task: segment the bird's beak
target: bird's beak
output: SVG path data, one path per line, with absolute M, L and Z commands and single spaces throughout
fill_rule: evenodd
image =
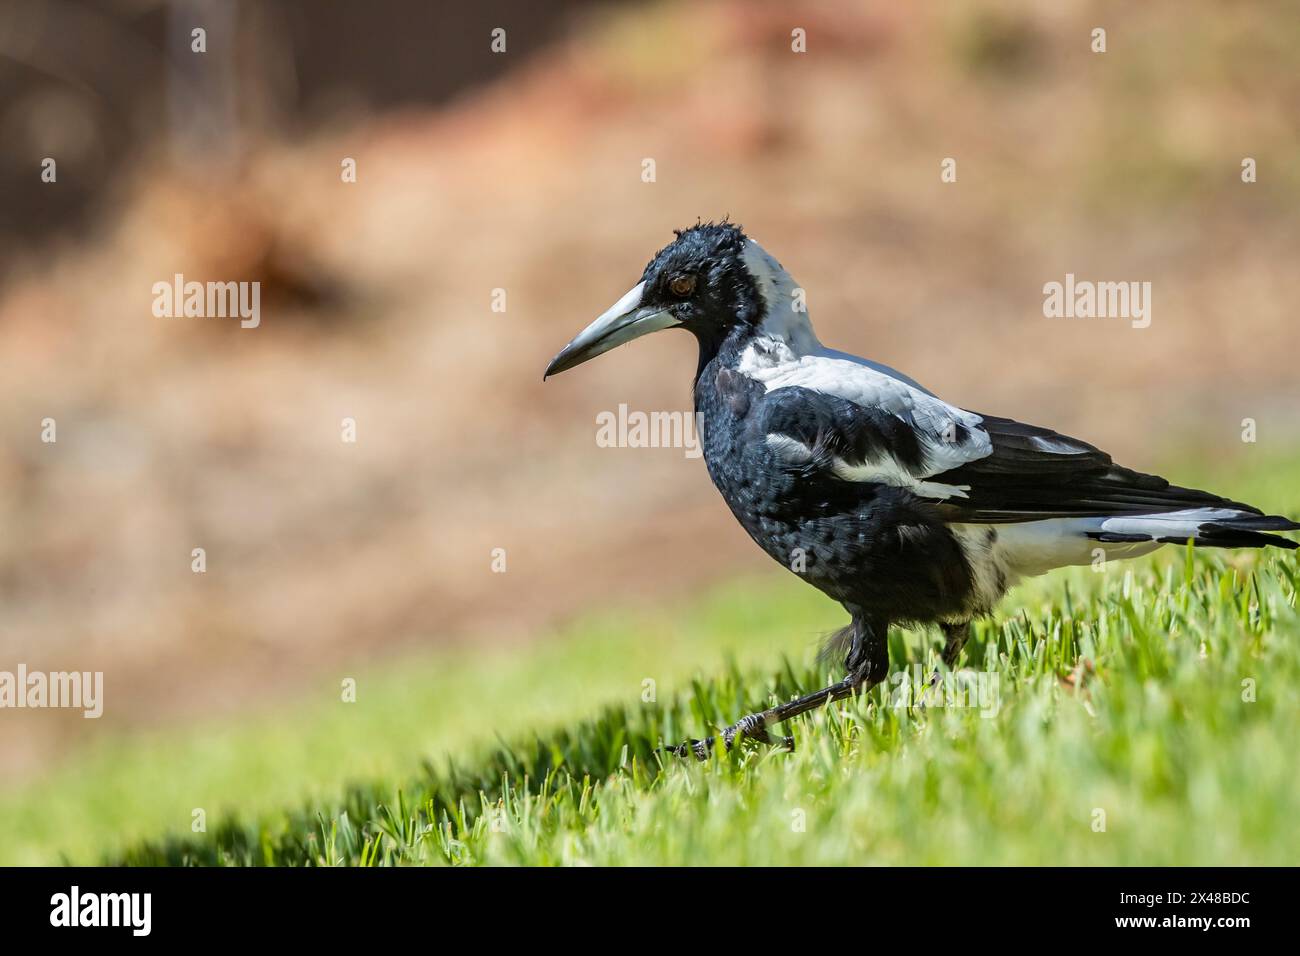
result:
M 645 282 L 640 282 L 609 309 L 583 330 L 556 355 L 546 370 L 544 378 L 572 368 L 618 346 L 648 333 L 678 325 L 678 321 L 667 310 L 641 305 Z

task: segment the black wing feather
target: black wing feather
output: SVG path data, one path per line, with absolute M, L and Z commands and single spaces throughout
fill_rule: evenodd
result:
M 965 498 L 929 499 L 942 517 L 949 522 L 1012 523 L 1054 518 L 1139 515 L 1203 508 L 1226 508 L 1240 513 L 1220 533 L 1226 546 L 1244 546 L 1244 536 L 1271 540 L 1257 532 L 1300 529 L 1290 519 L 1264 515 L 1258 508 L 1204 491 L 1173 485 L 1164 478 L 1115 465 L 1109 454 L 1088 443 L 1045 428 L 1002 417 L 982 415 L 979 428 L 989 436 L 993 452 L 946 471 L 927 474 L 920 439 L 911 425 L 894 415 L 842 398 L 795 386 L 775 390 L 765 396 L 755 423 L 761 433 L 784 435 L 801 442 L 811 453 L 800 469 L 841 491 L 858 484 L 833 476 L 832 461 L 838 459 L 853 465 L 886 453 L 914 475 L 931 482 L 965 488 Z M 963 426 L 956 437 L 958 447 L 966 445 L 971 437 Z
M 859 463 L 879 454 L 888 454 L 909 470 L 922 471 L 923 453 L 917 433 L 904 421 L 879 409 L 864 407 L 847 399 L 796 386 L 777 389 L 766 394 L 758 421 L 762 433 L 783 435 L 799 441 L 811 450 L 817 468 L 829 471 L 828 460 L 838 458 L 851 464 Z
M 929 478 L 936 482 L 969 486 L 966 499 L 946 501 L 942 506 L 954 520 L 1001 523 L 1060 517 L 1146 514 L 1204 507 L 1230 508 L 1261 516 L 1259 509 L 1206 492 L 1172 485 L 1166 479 L 1117 466 L 1108 454 L 1089 444 L 1045 428 L 994 416 L 983 416 L 982 427 L 992 439 L 993 450 L 991 455 Z

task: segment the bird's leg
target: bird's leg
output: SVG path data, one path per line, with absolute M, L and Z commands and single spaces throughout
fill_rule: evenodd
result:
M 845 678 L 822 689 L 742 718 L 719 735 L 728 751 L 740 740 L 745 738 L 764 743 L 781 745 L 784 749 L 793 750 L 794 742 L 791 736 L 772 737 L 768 732 L 768 725 L 780 723 L 834 701 L 840 700 L 860 692 L 865 693 L 885 679 L 888 673 L 887 624 L 865 626 L 855 621 L 854 632 L 846 663 L 849 673 Z M 693 740 L 667 749 L 678 756 L 693 754 L 701 760 L 706 759 L 717 738 L 709 737 L 702 740 Z
M 946 637 L 945 647 L 942 656 L 944 664 L 951 669 L 955 664 L 963 649 L 970 635 L 970 622 L 966 622 L 959 624 L 944 624 L 940 626 Z
M 970 635 L 970 622 L 965 622 L 958 624 L 945 623 L 940 626 L 946 638 L 946 642 L 942 655 L 942 661 L 947 668 L 952 669 L 960 655 Z M 920 705 L 923 709 L 925 705 L 925 699 L 933 689 L 937 687 L 941 679 L 940 671 L 937 667 L 932 674 L 922 695 Z
M 751 713 L 725 729 L 720 736 L 728 751 L 740 739 L 750 739 L 761 743 L 778 744 L 791 751 L 794 745 L 793 737 L 785 736 L 774 739 L 768 732 L 767 727 L 814 709 L 828 702 L 840 700 L 855 693 L 864 682 L 861 678 L 850 676 L 823 689 L 756 713 Z M 667 749 L 678 756 L 685 756 L 692 753 L 699 759 L 706 759 L 718 738 L 709 737 L 702 740 L 693 740 Z

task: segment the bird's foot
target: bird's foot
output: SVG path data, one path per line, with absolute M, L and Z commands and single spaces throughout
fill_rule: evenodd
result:
M 681 744 L 664 748 L 665 752 L 681 758 L 693 756 L 702 761 L 707 759 L 712 749 L 715 738 L 709 737 L 702 740 L 691 739 Z
M 726 749 L 730 750 L 740 739 L 749 739 L 761 743 L 779 746 L 788 751 L 794 751 L 794 739 L 790 736 L 772 736 L 768 732 L 764 715 L 755 713 L 747 715 L 726 729 L 717 737 L 709 737 L 702 740 L 690 740 L 678 746 L 666 748 L 668 752 L 680 757 L 692 755 L 701 760 L 706 760 L 720 736 Z

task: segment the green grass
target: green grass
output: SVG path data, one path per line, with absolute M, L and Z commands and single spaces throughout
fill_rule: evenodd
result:
M 778 575 L 733 583 L 678 607 L 600 613 L 527 645 L 444 652 L 358 676 L 358 702 L 341 703 L 336 680 L 324 681 L 316 693 L 236 722 L 105 741 L 40 781 L 0 796 L 3 860 L 196 864 L 1007 864 L 1290 864 L 1300 852 L 1300 768 L 1294 758 L 1294 735 L 1300 723 L 1300 565 L 1293 554 L 1201 552 L 1191 556 L 1172 549 L 1158 559 L 1056 573 L 1021 586 L 974 634 L 963 665 L 995 676 L 998 708 L 902 706 L 893 687 L 823 709 L 790 724 L 799 744 L 793 755 L 751 745 L 703 764 L 661 757 L 654 748 L 726 723 L 742 713 L 827 682 L 812 660 L 818 636 L 842 623 L 843 612 L 807 586 Z M 893 631 L 890 653 L 896 667 L 933 662 L 938 633 Z M 1272 487 L 1254 486 L 1263 504 L 1286 501 L 1292 472 L 1267 469 Z M 190 832 L 195 807 L 207 811 L 208 832 Z M 658 701 L 643 701 L 646 680 L 654 680 Z
M 989 863 L 1249 864 L 1293 862 L 1299 850 L 1300 772 L 1291 742 L 1300 712 L 1300 648 L 1294 565 L 1273 560 L 1233 570 L 1199 557 L 1184 570 L 1170 563 L 1133 574 L 1073 575 L 1068 603 L 1058 581 L 1059 604 L 1038 589 L 1002 620 L 978 629 L 970 648 L 971 667 L 992 668 L 1000 683 L 1000 707 L 994 717 L 972 708 L 905 709 L 879 693 L 798 720 L 794 755 L 752 746 L 702 765 L 660 757 L 654 748 L 824 680 L 818 672 L 732 668 L 660 706 L 630 702 L 604 710 L 597 718 L 476 750 L 449 766 L 374 781 L 343 796 L 248 822 L 229 821 L 210 832 L 136 844 L 121 859 L 133 863 L 360 865 L 408 863 L 566 864 Z M 923 635 L 898 634 L 892 640 L 895 658 L 919 661 L 933 648 Z M 1243 700 L 1243 680 L 1255 681 L 1255 701 Z
M 635 607 L 591 613 L 553 634 L 540 634 L 527 644 L 463 646 L 338 674 L 278 704 L 259 707 L 238 719 L 96 739 L 56 769 L 23 786 L 0 791 L 0 864 L 91 863 L 113 858 L 132 843 L 163 832 L 190 832 L 193 809 L 205 809 L 211 834 L 221 816 L 274 817 L 282 806 L 330 801 L 351 782 L 405 778 L 426 759 L 483 752 L 499 739 L 570 724 L 610 702 L 641 700 L 644 679 L 655 679 L 662 697 L 686 688 L 699 668 L 714 669 L 726 655 L 748 670 L 777 665 L 783 653 L 802 655 L 814 648 L 821 634 L 842 624 L 843 612 L 807 586 L 781 580 L 779 569 L 773 580 L 734 582 L 690 603 L 665 610 Z M 344 675 L 357 678 L 357 702 L 342 703 L 339 683 Z

